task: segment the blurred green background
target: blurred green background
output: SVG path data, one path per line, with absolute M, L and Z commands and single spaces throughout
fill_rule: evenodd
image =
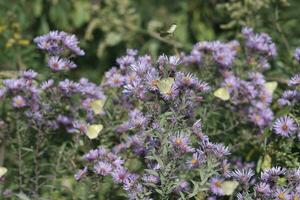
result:
M 61 30 L 76 34 L 81 42 L 81 47 L 85 49 L 87 55 L 76 60 L 79 66 L 71 75 L 75 77 L 84 76 L 94 81 L 99 82 L 104 71 L 114 65 L 116 57 L 122 55 L 127 48 L 137 48 L 142 54 L 146 53 L 155 56 L 162 53 L 173 54 L 177 52 L 190 50 L 196 41 L 217 39 L 226 40 L 236 38 L 242 27 L 246 25 L 253 27 L 258 31 L 266 31 L 272 36 L 277 44 L 282 47 L 280 54 L 282 62 L 288 62 L 294 47 L 299 43 L 300 28 L 298 24 L 298 10 L 300 1 L 296 0 L 234 0 L 228 1 L 214 0 L 121 0 L 0 0 L 0 70 L 12 70 L 28 68 L 32 68 L 40 72 L 46 69 L 45 63 L 40 61 L 43 54 L 36 49 L 32 41 L 33 38 L 50 30 Z M 166 37 L 160 37 L 160 32 L 168 29 L 172 23 L 178 24 L 175 33 Z M 282 66 L 282 63 L 277 63 Z

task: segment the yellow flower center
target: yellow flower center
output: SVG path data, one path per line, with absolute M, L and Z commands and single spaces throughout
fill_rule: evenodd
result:
M 278 198 L 282 200 L 285 200 L 285 196 L 284 192 L 280 192 L 282 193 L 279 193 Z
M 216 187 L 221 188 L 222 184 L 222 182 L 221 181 L 217 181 L 215 184 Z
M 182 144 L 182 140 L 179 138 L 177 139 L 176 139 L 175 143 L 178 145 Z
M 193 158 L 191 162 L 193 165 L 198 163 L 198 160 L 194 159 Z

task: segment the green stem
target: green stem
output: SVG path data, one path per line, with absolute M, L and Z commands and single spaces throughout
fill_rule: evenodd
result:
M 17 127 L 16 131 L 17 137 L 18 153 L 18 172 L 19 176 L 18 177 L 18 181 L 19 191 L 22 192 L 23 178 L 22 179 L 23 174 L 22 167 L 22 140 L 20 130 L 19 124 L 20 123 L 16 122 L 17 123 Z M 19 119 L 18 117 L 17 119 Z

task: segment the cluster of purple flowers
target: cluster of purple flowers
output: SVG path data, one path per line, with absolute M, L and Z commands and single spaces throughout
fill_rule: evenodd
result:
M 233 109 L 240 112 L 240 116 L 246 116 L 246 120 L 251 122 L 258 126 L 261 132 L 272 123 L 273 117 L 273 112 L 270 108 L 270 104 L 272 103 L 272 92 L 268 90 L 265 84 L 266 82 L 263 75 L 258 72 L 249 72 L 247 80 L 243 80 L 231 73 L 227 74 L 222 85 L 224 87 L 227 89 L 230 95 L 230 102 L 234 105 Z
M 35 81 L 37 74 L 37 73 L 32 70 L 27 70 L 29 71 L 25 71 L 21 74 L 20 78 L 14 79 L 7 79 L 3 80 L 3 85 L 4 87 L 0 89 L 1 93 L 0 97 L 3 101 L 6 96 L 11 96 L 12 98 L 11 105 L 15 108 L 21 109 L 22 108 L 28 108 L 32 111 L 34 112 L 38 110 L 38 104 L 40 97 L 40 91 L 38 87 L 36 86 Z
M 186 56 L 183 52 L 181 55 L 184 64 L 188 65 L 189 64 L 201 64 L 206 59 L 204 58 L 211 54 L 211 59 L 222 68 L 228 68 L 232 66 L 236 56 L 238 48 L 239 48 L 239 42 L 235 40 L 232 41 L 227 43 L 219 42 L 221 41 L 201 42 L 195 44 L 190 54 Z
M 255 124 L 259 128 L 259 132 L 263 132 L 263 130 L 271 125 L 273 118 L 273 112 L 270 108 L 270 104 L 272 103 L 272 92 L 267 87 L 264 75 L 260 72 L 270 67 L 268 60 L 276 56 L 276 46 L 272 41 L 270 36 L 265 33 L 254 33 L 251 28 L 244 28 L 242 31 L 245 41 L 245 58 L 238 53 L 241 48 L 239 42 L 235 40 L 225 43 L 219 41 L 205 42 L 200 42 L 196 44 L 189 55 L 182 54 L 181 58 L 184 64 L 197 64 L 201 66 L 209 66 L 212 62 L 217 64 L 219 72 L 221 73 L 224 79 L 220 86 L 225 88 L 229 94 L 231 106 L 232 110 L 242 116 L 245 120 Z M 244 74 L 248 74 L 248 77 L 244 77 L 240 72 L 236 72 L 235 61 L 237 65 L 246 61 L 247 66 Z
M 28 70 L 22 72 L 18 78 L 7 79 L 3 80 L 3 86 L 5 87 L 0 88 L 0 98 L 4 101 L 8 101 L 12 105 L 11 108 L 16 109 L 26 119 L 37 124 L 45 129 L 56 130 L 60 127 L 65 127 L 68 132 L 77 132 L 84 133 L 86 130 L 89 123 L 93 123 L 95 116 L 102 113 L 95 113 L 92 108 L 91 104 L 95 101 L 100 100 L 104 100 L 105 98 L 101 87 L 88 81 L 88 79 L 82 78 L 77 82 L 67 79 L 63 80 L 51 79 L 45 81 L 41 81 L 38 78 L 38 73 L 32 70 Z M 80 55 L 84 55 L 84 52 L 77 46 L 78 44 L 77 38 L 73 35 L 69 35 L 63 32 L 53 31 L 48 34 L 36 38 L 35 41 L 40 49 L 47 51 L 52 57 L 48 58 L 50 63 L 53 59 L 59 62 L 66 58 L 59 58 L 58 55 Z M 71 61 L 65 61 L 71 65 Z M 66 65 L 62 65 L 64 69 Z
M 84 155 L 84 159 L 87 161 L 93 172 L 99 176 L 111 176 L 114 182 L 118 184 L 122 184 L 124 190 L 127 191 L 131 199 L 136 199 L 139 193 L 140 193 L 144 190 L 141 181 L 145 180 L 149 180 L 156 181 L 152 177 L 148 176 L 141 177 L 141 176 L 135 173 L 130 172 L 124 165 L 124 160 L 120 157 L 102 146 L 101 146 L 96 149 L 93 149 Z M 83 169 L 78 171 L 75 175 L 75 179 L 79 181 L 81 179 L 85 176 L 88 171 L 89 166 L 85 166 Z
M 248 199 L 244 197 L 251 197 L 251 199 L 259 199 L 266 200 L 270 199 L 287 200 L 294 200 L 300 198 L 300 168 L 287 170 L 287 169 L 280 167 L 274 167 L 264 170 L 261 174 L 260 179 L 251 183 L 247 181 L 249 183 L 248 187 L 241 187 L 242 191 L 237 194 L 237 199 L 241 200 Z M 245 177 L 245 173 L 242 173 L 233 178 L 239 180 L 244 177 Z M 247 173 L 246 177 L 250 180 L 254 174 L 252 172 L 251 174 Z
M 289 89 L 284 91 L 281 98 L 278 100 L 278 104 L 282 106 L 295 106 L 298 102 L 299 104 L 300 98 L 300 92 L 299 88 L 300 84 L 300 74 L 297 74 L 292 77 L 291 78 L 288 83 L 288 87 L 289 86 L 295 89 Z
M 273 43 L 272 39 L 268 34 L 264 33 L 255 33 L 252 28 L 246 27 L 242 29 L 242 33 L 246 41 L 245 41 L 247 49 L 247 58 L 248 64 L 250 64 L 256 59 L 258 60 L 257 65 L 261 67 L 263 69 L 268 69 L 270 66 L 268 62 L 268 60 L 273 58 L 277 56 L 277 51 L 275 43 Z
M 74 35 L 70 35 L 62 31 L 52 31 L 47 34 L 40 36 L 36 37 L 34 40 L 38 47 L 39 48 L 45 51 L 49 54 L 48 65 L 53 72 L 55 72 L 69 70 L 76 68 L 77 66 L 74 62 L 70 60 L 71 57 L 78 56 L 82 56 L 85 54 L 83 50 L 78 47 L 79 42 L 76 36 Z
M 180 70 L 181 59 L 175 56 L 168 57 L 164 55 L 160 56 L 154 63 L 150 56 L 138 56 L 136 50 L 128 50 L 126 55 L 117 59 L 118 68 L 114 67 L 105 74 L 105 79 L 102 84 L 104 92 L 116 89 L 122 92 L 117 99 L 114 99 L 115 106 L 120 105 L 124 110 L 128 112 L 128 118 L 115 128 L 116 132 L 122 138 L 112 149 L 113 154 L 121 157 L 124 162 L 128 161 L 126 156 L 129 151 L 141 159 L 146 165 L 144 172 L 137 174 L 129 172 L 129 170 L 121 166 L 116 166 L 110 162 L 103 156 L 100 157 L 101 161 L 94 162 L 92 169 L 94 173 L 102 176 L 111 175 L 115 183 L 121 183 L 131 199 L 136 199 L 139 194 L 148 194 L 147 197 L 152 198 L 157 196 L 156 189 L 167 187 L 164 176 L 169 173 L 169 179 L 176 183 L 170 190 L 173 196 L 189 192 L 193 189 L 192 181 L 187 178 L 195 173 L 195 180 L 197 170 L 201 168 L 219 168 L 224 175 L 227 171 L 228 167 L 226 157 L 230 154 L 228 147 L 221 144 L 211 142 L 208 138 L 202 131 L 202 125 L 200 120 L 193 123 L 191 119 L 195 118 L 195 109 L 203 103 L 204 94 L 210 91 L 209 85 L 192 74 Z M 90 156 L 97 155 L 97 150 L 92 150 L 84 156 L 88 161 Z M 166 172 L 166 166 L 172 167 L 172 172 Z M 76 175 L 77 179 L 85 170 L 85 168 Z M 160 161 L 156 160 L 156 157 L 160 157 Z M 172 130 L 171 127 L 175 128 L 179 130 Z M 119 176 L 123 177 L 121 182 Z M 187 124 L 183 126 L 180 124 Z
M 293 117 L 289 116 L 284 116 L 277 119 L 276 120 L 273 125 L 273 129 L 276 134 L 286 137 L 289 137 L 294 135 L 297 134 L 300 141 L 300 136 L 299 125 L 297 119 L 299 116 L 297 110 L 298 110 L 298 106 L 300 99 L 300 92 L 299 88 L 300 84 L 300 74 L 297 74 L 290 78 L 288 82 L 288 86 L 292 89 L 288 89 L 283 92 L 282 96 L 278 99 L 278 103 L 281 107 L 286 106 L 291 107 L 293 108 L 291 112 L 296 114 Z M 297 48 L 294 54 L 295 59 L 299 62 L 299 52 L 300 52 L 299 48 Z
M 56 82 L 52 79 L 39 83 L 37 81 L 37 73 L 32 70 L 28 70 L 23 72 L 19 78 L 13 79 L 7 79 L 3 80 L 4 88 L 1 88 L 1 99 L 4 100 L 11 101 L 12 108 L 16 109 L 21 112 L 24 116 L 38 124 L 43 124 L 52 129 L 56 129 L 61 125 L 67 128 L 68 132 L 74 132 L 78 125 L 78 121 L 83 120 L 87 123 L 92 121 L 95 115 L 90 106 L 91 102 L 100 99 L 105 99 L 105 98 L 100 87 L 84 78 L 80 79 L 78 83 L 67 79 L 65 80 Z M 80 109 L 85 112 L 87 116 L 79 116 Z M 77 95 L 81 98 L 71 98 Z

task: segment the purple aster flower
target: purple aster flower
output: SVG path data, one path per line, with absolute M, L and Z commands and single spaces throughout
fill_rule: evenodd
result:
M 126 56 L 121 57 L 116 60 L 116 61 L 122 70 L 124 70 L 128 68 L 130 66 L 135 62 L 135 58 L 134 57 L 130 55 L 126 55 Z
M 72 119 L 70 117 L 63 115 L 58 115 L 57 118 L 57 122 L 63 125 L 67 126 L 72 125 Z
M 224 80 L 224 84 L 223 82 L 222 86 L 226 87 L 229 93 L 231 93 L 236 89 L 239 87 L 239 81 L 237 77 L 233 75 L 231 75 L 227 76 Z
M 120 157 L 116 156 L 112 161 L 112 165 L 116 168 L 120 168 L 124 163 L 124 160 Z
M 296 48 L 295 52 L 294 53 L 294 57 L 299 63 L 300 61 L 300 48 Z
M 124 122 L 124 123 L 117 126 L 115 130 L 117 133 L 123 133 L 129 130 L 130 128 L 129 122 Z
M 44 50 L 49 51 L 49 52 L 54 54 L 61 50 L 59 47 L 59 43 L 61 39 L 61 36 L 59 32 L 57 31 L 50 31 L 48 34 L 36 37 L 34 40 L 34 41 L 40 49 Z
M 193 124 L 192 128 L 192 132 L 197 135 L 202 135 L 203 134 L 202 129 L 202 124 L 201 120 L 202 119 L 198 120 Z
M 268 182 L 276 182 L 280 176 L 284 175 L 286 173 L 286 169 L 279 167 L 273 167 L 270 169 L 264 170 L 261 174 L 261 180 L 267 183 Z
M 250 72 L 248 75 L 250 80 L 256 85 L 263 85 L 265 82 L 264 76 L 260 73 L 258 72 Z
M 244 27 L 242 30 L 242 34 L 247 38 L 251 36 L 252 34 L 253 36 L 253 29 L 249 27 Z
M 210 189 L 213 194 L 220 196 L 224 195 L 224 192 L 222 188 L 223 179 L 216 178 L 212 178 L 210 181 Z
M 98 152 L 98 156 L 101 157 L 106 156 L 108 154 L 108 150 L 104 147 L 103 146 L 99 146 L 97 150 Z
M 293 169 L 288 172 L 287 177 L 289 181 L 294 183 L 295 185 L 299 185 L 299 189 L 300 187 L 300 168 L 296 169 Z
M 87 124 L 84 122 L 74 122 L 73 125 L 73 127 L 79 131 L 79 132 L 83 134 L 86 133 L 87 129 Z
M 300 74 L 297 74 L 291 78 L 288 83 L 289 86 L 299 86 L 300 84 Z
M 274 199 L 275 200 L 289 200 L 290 198 L 290 196 L 287 190 L 279 188 L 277 188 L 275 192 L 272 193 L 272 195 Z
M 186 134 L 182 133 L 177 133 L 176 136 L 172 136 L 171 139 L 171 144 L 173 145 L 174 149 L 178 150 L 183 153 L 192 152 L 193 152 L 194 149 L 193 148 L 189 146 L 189 138 Z
M 210 196 L 206 198 L 208 199 L 206 200 L 216 200 L 218 199 L 214 196 Z
M 95 150 L 93 149 L 91 150 L 83 156 L 84 158 L 85 159 L 89 161 L 92 161 L 97 159 L 98 157 L 98 150 L 97 149 Z
M 148 57 L 140 57 L 139 61 L 136 62 L 131 65 L 130 68 L 139 75 L 141 76 L 145 75 L 148 70 L 149 70 L 150 66 L 151 60 L 150 61 L 146 58 Z
M 112 167 L 110 163 L 102 161 L 97 162 L 94 166 L 94 172 L 97 174 L 104 176 L 108 175 L 112 170 Z
M 205 157 L 203 152 L 201 151 L 196 151 L 198 152 L 193 153 L 192 158 L 191 160 L 187 161 L 187 163 L 189 166 L 189 168 L 196 168 L 198 167 L 205 162 Z
M 181 54 L 181 58 L 182 62 L 186 65 L 191 64 L 200 64 L 201 62 L 202 55 L 200 51 L 197 48 L 197 46 L 194 46 L 194 47 L 190 54 L 189 55 Z
M 126 51 L 127 55 L 132 56 L 137 56 L 138 54 L 138 50 L 136 49 L 126 49 Z
M 85 167 L 77 172 L 74 176 L 75 180 L 78 181 L 87 173 L 87 168 L 85 165 Z
M 77 68 L 77 65 L 72 61 L 67 59 L 63 59 L 65 60 L 65 67 L 68 71 L 69 70 Z
M 13 107 L 18 108 L 22 108 L 26 106 L 27 105 L 26 102 L 25 98 L 19 95 L 14 97 L 13 96 L 12 103 Z
M 22 75 L 22 77 L 28 80 L 32 80 L 32 79 L 36 78 L 37 74 L 38 73 L 34 71 L 30 69 L 31 70 L 24 71 Z
M 228 147 L 227 147 L 222 144 L 214 144 L 213 147 L 212 152 L 213 150 L 213 152 L 217 158 L 223 158 L 225 156 L 230 155 L 230 153 Z
M 63 80 L 65 81 L 60 81 L 59 83 L 59 87 L 62 91 L 64 94 L 69 95 L 74 94 L 72 93 L 80 92 L 80 84 L 75 82 L 68 79 Z
M 270 185 L 266 183 L 262 182 L 257 184 L 254 187 L 254 189 L 258 195 L 264 197 L 264 198 L 269 197 L 269 196 L 271 193 Z
M 193 74 L 189 73 L 186 74 L 182 72 L 178 72 L 176 73 L 175 82 L 177 87 L 188 87 L 196 85 L 196 84 L 198 80 Z
M 251 49 L 258 52 L 258 53 L 265 54 L 270 57 L 275 57 L 277 54 L 276 46 L 275 45 L 272 41 L 271 37 L 267 34 L 266 33 L 262 33 L 256 34 L 251 31 L 248 31 L 244 30 L 244 34 L 246 37 L 246 46 Z
M 113 75 L 107 79 L 107 84 L 111 87 L 119 87 L 123 86 L 123 85 L 125 81 L 125 77 L 118 73 L 113 73 L 115 74 L 111 74 Z
M 50 79 L 50 80 L 45 81 L 41 83 L 41 88 L 42 90 L 46 90 L 50 88 L 54 85 L 54 80 Z
M 190 188 L 190 186 L 188 182 L 184 180 L 183 180 L 179 182 L 177 186 L 177 187 L 174 188 L 174 192 L 177 193 L 185 191 L 188 191 Z
M 129 174 L 125 179 L 123 182 L 124 183 L 123 187 L 125 191 L 129 191 L 134 189 L 137 186 L 139 177 L 137 174 Z
M 237 169 L 230 173 L 230 176 L 235 179 L 239 181 L 240 183 L 244 185 L 248 185 L 250 183 L 250 179 L 254 176 L 254 173 L 252 169 L 243 169 L 241 170 Z
M 292 134 L 297 130 L 297 126 L 292 118 L 288 116 L 284 116 L 279 118 L 274 122 L 273 128 L 276 134 L 287 137 Z
M 160 79 L 159 73 L 155 70 L 153 70 L 149 71 L 146 75 L 146 83 L 148 87 L 151 91 L 157 91 L 158 89 L 158 83 Z
M 200 92 L 207 93 L 211 91 L 211 88 L 207 82 L 199 80 L 197 80 L 194 87 L 197 92 Z
M 67 66 L 66 60 L 61 58 L 57 56 L 54 56 L 50 57 L 48 61 L 48 66 L 53 70 L 51 71 L 56 72 L 61 71 L 66 69 L 66 64 Z
M 285 91 L 284 91 L 282 96 L 278 101 L 278 102 L 280 106 L 284 106 L 286 105 L 291 106 L 298 102 L 300 99 L 300 93 L 296 90 L 287 90 Z
M 290 199 L 293 200 L 299 200 L 300 198 L 300 192 L 292 192 L 290 195 Z
M 69 50 L 72 54 L 81 56 L 84 55 L 84 51 L 79 48 L 78 46 L 79 42 L 75 35 L 70 35 L 62 31 L 61 32 L 57 31 L 50 31 L 48 34 L 40 36 L 35 38 L 34 41 L 40 49 L 45 50 L 52 55 L 58 55 L 64 53 L 64 51 Z
M 176 66 L 182 63 L 181 62 L 181 61 L 179 57 L 175 56 L 170 56 L 168 60 L 171 67 L 171 69 L 175 70 Z
M 147 118 L 144 116 L 142 112 L 136 109 L 132 111 L 131 111 L 129 115 L 130 119 L 129 120 L 129 127 L 132 129 L 136 128 L 139 129 L 145 128 L 148 122 Z
M 119 183 L 120 183 L 124 182 L 125 178 L 126 180 L 129 174 L 125 168 L 118 168 L 116 169 L 112 172 L 112 177 L 114 182 Z
M 149 183 L 155 184 L 159 183 L 160 179 L 159 181 L 159 177 L 152 175 L 147 174 L 143 176 L 142 179 L 146 184 Z
M 3 80 L 4 87 L 5 85 L 7 89 L 10 90 L 14 91 L 19 90 L 20 90 L 24 89 L 27 85 L 25 80 L 21 79 L 7 79 Z
M 231 49 L 226 47 L 225 49 L 224 47 L 219 49 L 215 51 L 214 51 L 213 55 L 213 59 L 214 59 L 216 63 L 220 64 L 222 66 L 227 67 L 231 66 L 234 60 L 236 52 L 231 50 Z
M 85 54 L 83 50 L 81 50 L 78 46 L 79 42 L 76 36 L 74 35 L 69 35 L 63 32 L 60 33 L 63 35 L 62 39 L 62 43 L 64 46 L 64 47 L 68 48 L 71 52 L 75 54 L 75 55 L 82 56 Z
M 123 93 L 127 95 L 133 95 L 138 98 L 142 100 L 144 100 L 146 96 L 147 91 L 145 86 L 142 84 L 142 80 L 138 78 L 135 80 L 134 80 L 130 83 L 124 86 L 124 88 Z
M 170 91 L 166 92 L 161 92 L 162 98 L 167 101 L 172 100 L 173 100 L 177 97 L 178 97 L 180 91 L 179 90 L 176 84 L 172 84 L 172 87 L 171 85 Z

